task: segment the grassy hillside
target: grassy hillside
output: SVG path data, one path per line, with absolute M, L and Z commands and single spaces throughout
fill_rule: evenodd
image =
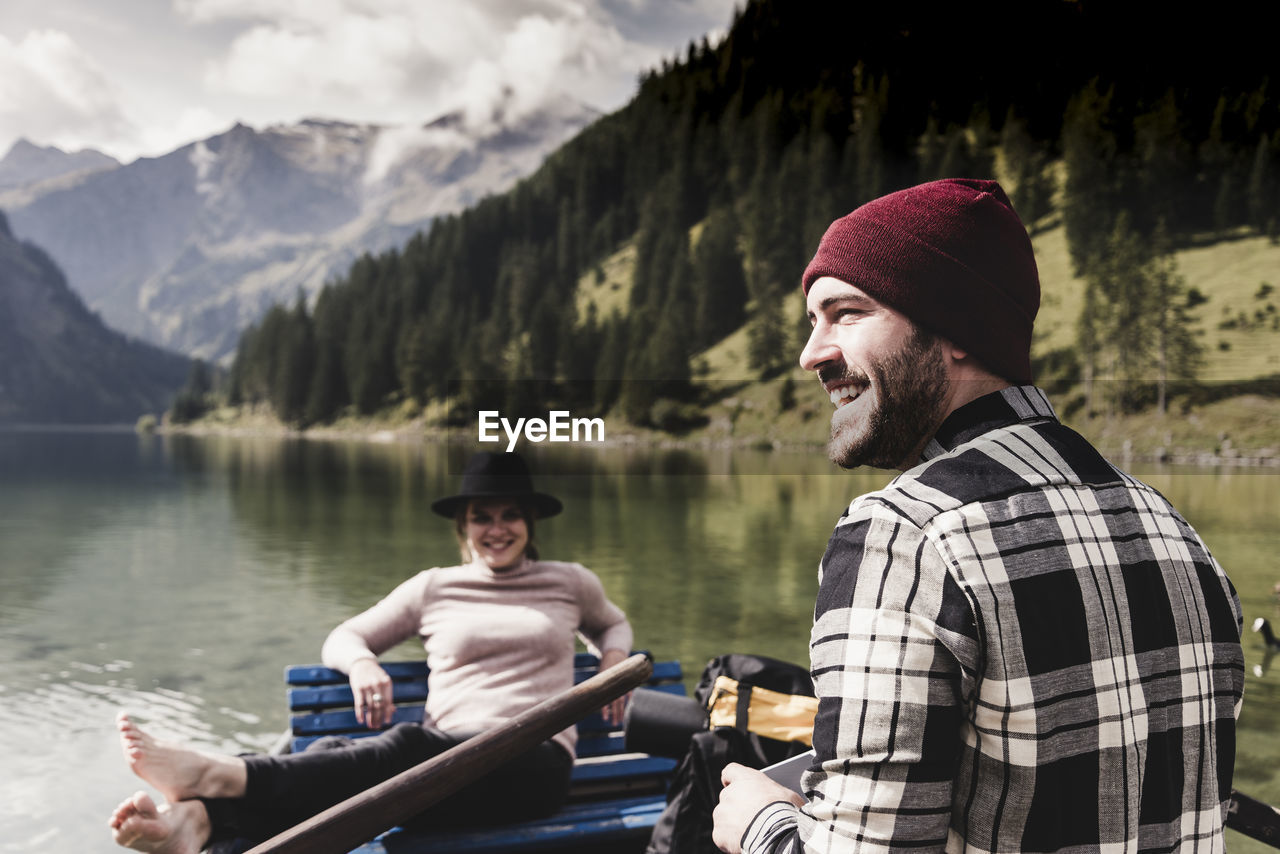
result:
M 1277 311 L 1280 297 L 1280 245 L 1262 237 L 1245 237 L 1183 251 L 1178 254 L 1179 268 L 1190 286 L 1198 288 L 1209 299 L 1196 313 L 1206 350 L 1206 364 L 1199 378 L 1206 382 L 1238 381 L 1280 373 L 1280 315 Z
M 1280 327 L 1275 306 L 1280 300 L 1280 245 L 1262 237 L 1248 236 L 1180 249 L 1174 257 L 1187 286 L 1207 298 L 1192 314 L 1206 358 L 1199 379 L 1206 385 L 1246 381 L 1280 374 Z M 682 441 L 774 445 L 822 445 L 827 439 L 831 409 L 812 376 L 794 363 L 780 375 L 762 379 L 750 365 L 748 328 L 744 326 L 692 358 L 695 382 L 702 390 L 707 424 L 677 437 Z M 1241 457 L 1280 461 L 1280 399 L 1250 393 L 1194 405 L 1176 398 L 1166 418 L 1153 412 L 1089 419 L 1071 407 L 1078 390 L 1069 389 L 1055 396 L 1066 420 L 1118 460 L 1128 452 L 1140 457 L 1200 462 Z M 1085 283 L 1072 273 L 1064 227 L 1050 214 L 1032 237 L 1043 289 L 1032 354 L 1073 349 Z M 637 255 L 634 241 L 629 241 L 577 280 L 574 303 L 578 318 L 585 318 L 592 305 L 598 318 L 627 314 Z M 433 404 L 424 411 L 406 401 L 369 418 L 348 414 L 314 433 L 330 434 L 416 431 L 442 419 L 443 404 Z M 797 287 L 771 299 L 771 310 L 784 316 L 793 332 L 789 359 L 797 359 L 802 346 L 803 302 Z M 207 420 L 212 429 L 264 429 L 262 411 L 242 419 L 226 408 Z M 626 425 L 615 415 L 608 419 L 610 436 L 634 435 L 662 440 L 663 434 Z M 691 228 L 691 240 L 695 245 L 702 223 Z
M 1247 236 L 1176 251 L 1177 271 L 1185 278 L 1188 289 L 1196 289 L 1208 299 L 1192 311 L 1195 331 L 1204 348 L 1205 362 L 1197 378 L 1204 383 L 1237 382 L 1280 373 L 1280 263 L 1280 245 L 1264 237 Z M 1072 274 L 1063 227 L 1054 227 L 1032 238 L 1042 281 L 1042 306 L 1036 322 L 1035 354 L 1074 346 L 1075 324 L 1081 309 L 1083 282 Z
M 1280 245 L 1262 237 L 1246 237 L 1181 249 L 1174 256 L 1189 289 L 1194 288 L 1208 299 L 1193 311 L 1197 336 L 1204 345 L 1205 362 L 1199 377 L 1202 383 L 1237 382 L 1280 374 L 1280 326 L 1274 306 L 1280 294 L 1264 287 L 1268 282 L 1280 290 Z M 827 436 L 830 408 L 811 375 L 795 366 L 778 376 L 762 380 L 750 367 L 746 326 L 693 357 L 696 380 L 712 403 L 707 408 L 708 424 L 684 436 L 693 441 L 738 441 L 757 444 L 822 444 Z M 1124 453 L 1126 439 L 1133 454 L 1150 457 L 1160 454 L 1187 460 L 1217 453 L 1272 456 L 1268 449 L 1280 447 L 1280 400 L 1252 395 L 1245 395 L 1196 406 L 1176 405 L 1164 419 L 1152 412 L 1122 417 L 1088 419 L 1075 412 L 1067 419 L 1118 458 Z M 1063 226 L 1053 223 L 1032 237 L 1043 287 L 1033 350 L 1036 355 L 1073 347 L 1084 284 L 1072 271 Z M 581 317 L 591 302 L 602 317 L 613 311 L 625 312 L 635 257 L 634 247 L 629 243 L 579 282 L 576 298 Z M 774 309 L 799 326 L 804 309 L 798 288 L 776 298 Z M 1066 410 L 1074 391 L 1058 395 L 1060 409 Z M 791 344 L 796 358 L 803 343 L 798 332 Z
M 616 312 L 626 314 L 633 281 L 637 253 L 634 241 L 628 241 L 622 248 L 612 254 L 593 269 L 579 277 L 575 300 L 578 318 L 586 318 L 590 307 L 594 305 L 598 317 L 602 319 Z

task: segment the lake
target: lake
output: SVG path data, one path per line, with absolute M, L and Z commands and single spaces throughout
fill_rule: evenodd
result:
M 0 431 L 0 852 L 75 854 L 116 851 L 104 823 L 115 803 L 142 786 L 123 765 L 113 724 L 115 710 L 125 707 L 160 733 L 231 753 L 266 749 L 286 726 L 281 675 L 284 664 L 315 661 L 328 630 L 424 567 L 457 563 L 451 524 L 429 512 L 430 500 L 453 491 L 469 449 L 446 444 L 136 435 L 128 431 Z M 837 470 L 819 453 L 679 450 L 624 446 L 541 448 L 530 450 L 539 488 L 563 498 L 567 512 L 536 527 L 543 556 L 580 561 L 595 571 L 636 628 L 637 644 L 661 658 L 679 658 L 693 680 L 709 657 L 726 652 L 752 652 L 804 663 L 818 565 L 833 524 L 849 499 L 888 482 L 888 472 Z M 1273 470 L 1194 470 L 1136 466 L 1133 472 L 1164 492 L 1202 534 L 1240 591 L 1246 619 L 1247 692 L 1241 722 L 1236 784 L 1255 797 L 1280 804 L 1279 661 L 1274 669 L 1248 624 L 1261 615 L 1280 623 L 1274 587 L 1280 579 L 1280 473 Z M 1233 835 L 1231 850 L 1271 850 Z M 391 657 L 413 657 L 421 650 L 407 643 Z

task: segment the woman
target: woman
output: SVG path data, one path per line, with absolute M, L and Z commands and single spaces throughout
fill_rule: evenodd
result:
M 348 673 L 358 720 L 375 730 L 390 723 L 395 688 L 376 657 L 413 634 L 423 637 L 431 669 L 423 725 L 401 723 L 382 733 L 334 748 L 284 756 L 229 756 L 208 753 L 151 737 L 123 713 L 117 718 L 126 760 L 134 772 L 159 790 L 169 803 L 158 807 L 144 791 L 123 802 L 108 821 L 116 843 L 133 849 L 181 854 L 234 838 L 262 841 L 339 802 L 511 718 L 572 686 L 575 632 L 600 654 L 602 670 L 623 661 L 632 646 L 632 632 L 623 612 L 608 600 L 597 577 L 579 564 L 539 560 L 533 538 L 535 520 L 558 514 L 563 507 L 558 499 L 535 491 L 527 465 L 519 455 L 479 452 L 468 462 L 459 493 L 433 502 L 432 511 L 454 520 L 463 562 L 458 566 L 428 570 L 406 581 L 370 609 L 335 628 L 321 651 L 325 664 Z M 577 732 L 573 726 L 447 799 L 414 821 L 432 825 L 526 819 L 555 812 L 567 793 Z M 604 709 L 606 721 L 621 723 L 624 699 Z

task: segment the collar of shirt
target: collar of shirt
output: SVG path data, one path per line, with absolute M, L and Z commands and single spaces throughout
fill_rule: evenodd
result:
M 496 570 L 490 567 L 478 556 L 473 556 L 472 560 L 466 565 L 486 578 L 496 580 L 508 580 L 521 577 L 527 574 L 532 570 L 536 563 L 526 555 L 518 563 L 508 567 Z
M 943 422 L 935 435 L 926 446 L 921 455 L 922 462 L 942 455 L 984 433 L 1014 424 L 1057 419 L 1056 413 L 1044 392 L 1033 385 L 1008 387 L 975 399 L 953 411 Z

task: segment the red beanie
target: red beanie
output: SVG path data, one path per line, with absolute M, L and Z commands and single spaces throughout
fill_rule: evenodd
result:
M 922 184 L 877 198 L 830 224 L 802 278 L 805 295 L 815 280 L 827 275 L 853 285 L 907 316 L 911 321 L 965 349 L 996 375 L 1020 385 L 1031 382 L 1030 349 L 1032 326 L 1040 301 L 1038 273 L 1027 231 L 998 182 L 989 180 L 947 179 Z

